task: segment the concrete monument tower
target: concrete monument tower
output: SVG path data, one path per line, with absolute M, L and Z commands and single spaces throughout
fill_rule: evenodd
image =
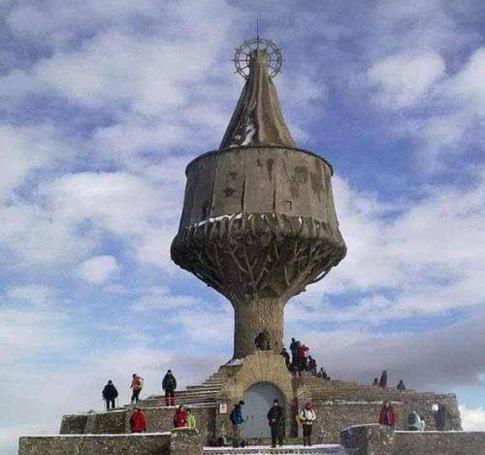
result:
M 239 101 L 218 150 L 205 153 L 188 164 L 186 171 L 187 180 L 184 204 L 179 231 L 172 244 L 171 251 L 172 259 L 181 267 L 189 271 L 229 299 L 235 313 L 234 358 L 243 358 L 255 351 L 254 338 L 265 329 L 269 331 L 273 350 L 281 349 L 283 336 L 283 318 L 284 308 L 289 299 L 305 290 L 306 286 L 323 278 L 346 255 L 346 247 L 338 227 L 331 185 L 332 168 L 329 162 L 317 154 L 297 148 L 284 120 L 272 79 L 279 72 L 282 61 L 281 53 L 272 41 L 259 38 L 245 42 L 236 52 L 234 61 L 238 72 L 246 79 Z

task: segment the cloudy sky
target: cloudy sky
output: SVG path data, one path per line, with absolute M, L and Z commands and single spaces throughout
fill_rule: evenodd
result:
M 235 46 L 255 34 L 256 15 L 260 16 L 262 35 L 274 39 L 284 51 L 284 70 L 275 80 L 288 124 L 299 146 L 323 155 L 335 165 L 334 190 L 341 228 L 349 249 L 347 257 L 327 278 L 287 305 L 286 336 L 294 335 L 306 341 L 334 377 L 368 382 L 385 367 L 393 384 L 402 378 L 414 389 L 457 392 L 466 427 L 485 430 L 485 152 L 485 8 L 481 0 L 323 1 L 319 2 L 275 1 L 46 0 L 0 1 L 0 367 L 3 377 L 1 388 L 0 447 L 3 453 L 14 453 L 18 434 L 57 433 L 62 413 L 101 408 L 100 388 L 112 377 L 126 402 L 130 375 L 136 371 L 146 378 L 146 395 L 159 390 L 162 371 L 172 366 L 182 384 L 201 380 L 230 358 L 232 350 L 232 309 L 224 299 L 170 262 L 169 245 L 176 231 L 183 197 L 185 165 L 198 154 L 217 148 L 243 85 L 230 63 Z

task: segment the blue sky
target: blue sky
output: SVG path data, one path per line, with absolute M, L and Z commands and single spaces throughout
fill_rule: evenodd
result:
M 341 228 L 349 249 L 348 256 L 327 278 L 291 301 L 286 310 L 286 334 L 303 338 L 334 377 L 368 382 L 386 367 L 394 384 L 403 377 L 411 388 L 457 392 L 466 428 L 485 428 L 485 266 L 485 165 L 484 161 L 485 87 L 484 7 L 480 1 L 264 1 L 124 1 L 0 0 L 0 367 L 7 379 L 0 388 L 0 400 L 8 411 L 0 420 L 0 449 L 13 454 L 18 435 L 57 431 L 62 413 L 101 408 L 100 390 L 108 378 L 114 379 L 126 401 L 130 374 L 136 371 L 146 378 L 146 394 L 158 392 L 163 371 L 172 366 L 182 384 L 201 380 L 232 355 L 232 309 L 225 300 L 170 262 L 169 245 L 177 229 L 183 195 L 185 165 L 198 154 L 217 148 L 243 85 L 230 64 L 234 48 L 255 33 L 256 16 L 260 17 L 262 35 L 274 39 L 285 53 L 283 71 L 275 80 L 287 122 L 298 145 L 324 155 L 335 166 L 334 191 Z

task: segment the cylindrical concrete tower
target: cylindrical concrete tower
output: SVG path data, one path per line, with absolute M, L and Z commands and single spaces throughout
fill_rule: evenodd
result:
M 291 297 L 303 291 L 306 286 L 324 277 L 346 254 L 345 243 L 339 231 L 331 187 L 332 167 L 325 159 L 311 152 L 297 148 L 286 125 L 280 109 L 277 94 L 268 71 L 269 61 L 273 53 L 273 43 L 258 39 L 257 47 L 248 53 L 248 77 L 237 106 L 219 149 L 199 156 L 188 165 L 186 171 L 187 181 L 183 211 L 179 231 L 172 244 L 171 251 L 172 259 L 181 267 L 191 272 L 230 300 L 235 312 L 234 358 L 242 358 L 255 351 L 254 338 L 265 329 L 269 332 L 273 349 L 280 351 L 282 346 L 284 306 Z

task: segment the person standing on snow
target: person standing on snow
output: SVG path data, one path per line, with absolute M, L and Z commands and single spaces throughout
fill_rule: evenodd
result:
M 284 409 L 280 407 L 277 399 L 275 399 L 272 406 L 268 412 L 267 417 L 269 425 L 271 429 L 271 433 L 272 445 L 273 449 L 277 445 L 283 446 L 283 439 L 285 420 L 285 416 Z
M 177 387 L 177 382 L 175 378 L 172 373 L 172 370 L 169 369 L 163 379 L 162 384 L 162 388 L 165 393 L 165 402 L 166 406 L 175 406 L 175 391 Z
M 245 421 L 242 415 L 242 406 L 244 406 L 245 402 L 241 400 L 238 404 L 235 404 L 233 409 L 231 412 L 229 417 L 232 424 L 233 442 L 233 447 L 245 446 L 243 442 L 242 444 L 240 440 L 241 427 Z
M 118 396 L 118 392 L 116 388 L 113 384 L 112 380 L 109 380 L 108 382 L 103 389 L 102 394 L 103 398 L 105 401 L 107 410 L 110 410 L 110 408 L 114 409 L 115 407 L 115 400 Z
M 311 438 L 313 423 L 316 419 L 316 415 L 310 402 L 307 402 L 304 408 L 300 411 L 299 416 L 299 420 L 302 424 L 303 428 L 303 446 L 312 446 Z

